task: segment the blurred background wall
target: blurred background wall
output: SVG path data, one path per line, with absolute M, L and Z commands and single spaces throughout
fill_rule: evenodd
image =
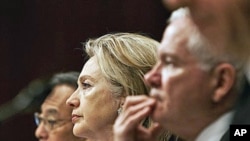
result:
M 72 71 L 70 70 L 80 71 L 85 61 L 81 43 L 85 41 L 89 38 L 97 37 L 110 32 L 137 32 L 144 33 L 160 41 L 169 13 L 162 5 L 161 1 L 155 0 L 0 0 L 0 7 L 0 88 L 1 92 L 0 97 L 0 108 L 17 96 L 20 91 L 24 89 L 35 79 L 39 78 L 43 79 L 57 72 L 64 71 Z M 36 141 L 34 135 L 35 125 L 33 119 L 33 114 L 30 112 L 21 112 L 12 116 L 0 124 L 0 141 Z M 5 113 L 0 111 L 0 115 Z

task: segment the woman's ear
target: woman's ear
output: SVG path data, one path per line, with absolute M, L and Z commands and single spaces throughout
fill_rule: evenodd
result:
M 217 103 L 218 102 L 219 102 L 228 95 L 233 86 L 235 82 L 236 75 L 236 71 L 234 67 L 230 64 L 226 63 L 221 63 L 223 64 L 219 64 L 214 70 L 214 73 L 216 77 L 216 87 L 215 92 L 213 96 L 213 101 Z
M 120 97 L 118 110 L 117 111 L 118 115 L 120 115 L 123 109 L 123 106 L 125 101 L 125 97 Z
M 125 102 L 126 97 L 122 97 L 120 98 L 119 107 L 121 107 L 122 108 Z

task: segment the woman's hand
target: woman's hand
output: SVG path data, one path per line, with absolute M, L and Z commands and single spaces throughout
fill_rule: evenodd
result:
M 141 123 L 146 117 L 150 116 L 155 105 L 155 100 L 149 97 L 145 96 L 128 96 L 126 99 L 124 104 L 122 113 L 118 116 L 114 125 L 114 141 L 156 141 L 158 136 L 161 132 L 161 127 L 156 123 L 155 123 L 151 126 L 149 128 L 143 127 Z

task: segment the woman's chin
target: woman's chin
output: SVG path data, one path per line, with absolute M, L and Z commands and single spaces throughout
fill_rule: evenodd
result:
M 78 137 L 81 137 L 82 131 L 83 130 L 80 126 L 79 123 L 75 123 L 73 129 L 73 134 Z

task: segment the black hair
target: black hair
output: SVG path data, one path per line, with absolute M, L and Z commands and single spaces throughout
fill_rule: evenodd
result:
M 53 75 L 49 83 L 51 89 L 57 85 L 64 84 L 66 84 L 75 88 L 77 88 L 77 82 L 79 74 L 79 72 L 72 71 L 70 72 L 58 73 Z

